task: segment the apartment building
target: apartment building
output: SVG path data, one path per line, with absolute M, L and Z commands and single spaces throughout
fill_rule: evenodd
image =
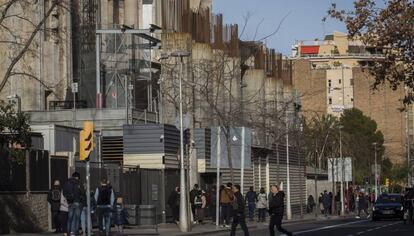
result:
M 397 164 L 405 161 L 406 145 L 406 114 L 400 111 L 402 106 L 401 100 L 404 96 L 404 89 L 393 90 L 385 84 L 376 90 L 371 90 L 374 79 L 364 68 L 374 61 L 382 57 L 381 51 L 369 46 L 363 45 L 361 41 L 349 39 L 345 33 L 335 32 L 330 35 L 326 35 L 323 40 L 316 39 L 311 41 L 299 41 L 292 47 L 293 79 L 293 86 L 300 91 L 304 116 L 310 116 L 317 114 L 329 114 L 339 117 L 344 109 L 357 108 L 377 122 L 378 128 L 384 134 L 386 151 L 385 155 Z M 412 119 L 408 120 L 410 136 L 412 138 Z M 410 117 L 413 112 L 409 111 Z

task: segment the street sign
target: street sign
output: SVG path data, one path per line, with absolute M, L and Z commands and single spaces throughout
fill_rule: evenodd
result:
M 78 84 L 79 83 L 76 82 L 72 83 L 72 93 L 78 93 Z
M 188 115 L 187 114 L 183 114 L 183 130 L 185 130 L 189 128 L 190 124 L 190 120 Z M 180 130 L 180 118 L 178 115 L 175 120 L 175 125 L 178 130 Z
M 340 182 L 342 178 L 342 170 L 344 170 L 343 181 L 347 181 L 348 182 L 352 181 L 352 159 L 349 157 L 345 157 L 347 158 L 343 158 L 343 166 L 342 163 L 342 159 L 340 158 L 329 158 L 328 161 L 328 179 L 331 183 L 334 179 L 335 181 L 336 182 Z M 333 174 L 332 172 L 333 169 Z
M 373 175 L 377 175 L 376 174 L 375 172 L 377 171 L 378 176 L 381 172 L 381 165 L 377 164 L 376 167 L 378 168 L 375 168 L 375 164 L 374 164 L 372 165 L 371 166 L 371 172 Z

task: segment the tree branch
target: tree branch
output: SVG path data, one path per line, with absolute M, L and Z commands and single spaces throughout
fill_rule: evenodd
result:
M 45 17 L 39 22 L 27 41 L 26 40 L 25 46 L 21 50 L 17 56 L 12 60 L 5 74 L 1 83 L 0 84 L 0 92 L 2 91 L 7 82 L 7 81 L 15 66 L 25 54 L 26 52 L 29 48 L 37 34 L 40 31 L 46 20 L 50 15 L 55 7 L 58 5 L 58 1 L 53 1 L 53 2 L 50 8 L 45 15 Z

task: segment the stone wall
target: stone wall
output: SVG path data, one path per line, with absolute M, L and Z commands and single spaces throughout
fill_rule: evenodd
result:
M 0 234 L 15 233 L 26 233 L 43 232 L 48 230 L 49 209 L 47 199 L 47 193 L 34 193 L 26 195 L 25 193 L 12 193 L 8 194 L 0 193 Z

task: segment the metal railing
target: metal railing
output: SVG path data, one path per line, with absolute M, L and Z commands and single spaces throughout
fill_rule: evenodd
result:
M 52 110 L 73 109 L 74 105 L 74 101 L 50 101 L 49 104 L 49 109 Z M 77 100 L 76 103 L 76 108 L 87 108 L 87 102 L 84 100 Z
M 355 53 L 337 54 L 332 53 L 330 54 L 300 54 L 295 58 L 345 58 L 349 57 L 351 58 L 355 57 L 362 58 L 384 58 L 384 56 L 383 54 L 379 54 L 361 53 Z

